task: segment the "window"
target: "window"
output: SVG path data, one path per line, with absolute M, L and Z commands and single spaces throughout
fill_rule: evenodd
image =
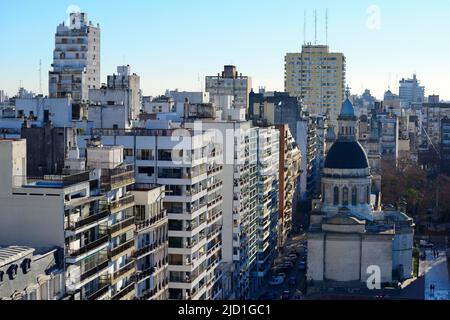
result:
M 138 167 L 138 174 L 145 174 L 149 176 L 153 176 L 154 174 L 154 167 Z
M 336 187 L 334 189 L 334 205 L 337 205 L 335 206 L 339 205 L 339 189 L 340 188 Z
M 125 149 L 124 150 L 124 157 L 130 157 L 134 156 L 134 150 L 132 149 L 127 149 L 129 148 Z
M 352 205 L 355 206 L 357 205 L 357 189 L 358 188 L 354 187 L 352 189 Z
M 370 204 L 370 188 L 371 187 L 367 186 L 367 204 Z
M 145 206 L 143 205 L 136 205 L 134 208 L 134 214 L 137 221 L 144 221 L 146 220 L 145 213 Z
M 142 150 L 138 150 L 138 155 L 137 160 L 147 161 L 150 160 L 154 160 L 153 155 L 153 150 L 145 149 L 140 149 Z
M 349 189 L 346 187 L 344 187 L 343 190 L 343 204 L 344 206 L 348 206 L 349 204 Z

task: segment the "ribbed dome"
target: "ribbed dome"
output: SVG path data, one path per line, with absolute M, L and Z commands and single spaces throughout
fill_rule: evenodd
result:
M 331 148 L 328 153 L 325 162 L 325 168 L 334 169 L 365 169 L 369 168 L 369 162 L 366 154 L 363 148 L 358 141 L 342 141 L 338 140 Z

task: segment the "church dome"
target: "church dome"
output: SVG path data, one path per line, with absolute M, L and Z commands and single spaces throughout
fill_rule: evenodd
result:
M 340 116 L 350 117 L 354 117 L 355 115 L 355 111 L 353 105 L 349 99 L 347 98 L 342 105 L 341 112 Z
M 366 154 L 363 148 L 359 142 L 355 141 L 345 141 L 339 140 L 333 144 L 326 157 L 325 164 L 325 168 L 332 169 L 369 169 L 369 162 Z

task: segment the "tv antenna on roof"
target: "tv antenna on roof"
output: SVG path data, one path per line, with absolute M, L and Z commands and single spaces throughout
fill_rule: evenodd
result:
M 314 12 L 314 16 L 315 32 L 315 38 L 314 42 L 316 46 L 317 44 L 317 9 L 315 9 Z
M 326 10 L 326 18 L 325 16 L 326 20 L 326 44 L 328 47 L 328 20 L 329 22 L 328 17 L 328 7 Z
M 40 59 L 39 64 L 39 93 L 42 94 L 43 94 L 42 87 L 42 59 Z
M 306 45 L 306 40 L 307 42 L 306 38 L 307 22 L 307 11 L 305 8 L 304 13 L 304 19 L 303 34 L 304 40 L 303 44 Z

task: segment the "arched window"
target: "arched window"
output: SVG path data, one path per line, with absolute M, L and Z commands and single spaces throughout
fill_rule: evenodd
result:
M 339 205 L 339 188 L 336 186 L 334 189 L 334 205 L 337 205 L 335 206 Z
M 344 187 L 343 190 L 343 206 L 348 206 L 349 204 L 349 189 L 346 187 Z
M 355 206 L 357 205 L 357 189 L 358 188 L 354 187 L 352 189 L 352 205 Z

